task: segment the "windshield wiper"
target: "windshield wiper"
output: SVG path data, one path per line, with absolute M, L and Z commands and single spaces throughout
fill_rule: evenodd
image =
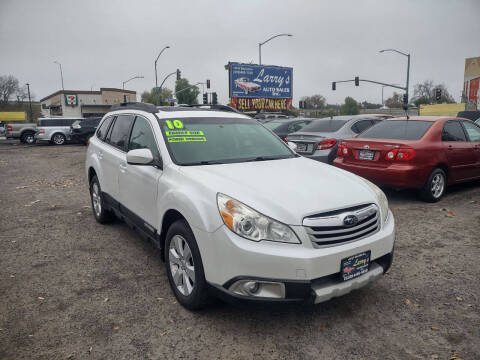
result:
M 287 156 L 260 156 L 253 158 L 247 159 L 244 161 L 263 161 L 274 160 L 290 158 L 291 156 L 289 155 L 285 155 Z
M 180 164 L 183 166 L 187 166 L 202 165 L 207 165 L 222 164 L 226 164 L 226 162 L 219 161 L 213 160 L 203 160 L 203 161 Z

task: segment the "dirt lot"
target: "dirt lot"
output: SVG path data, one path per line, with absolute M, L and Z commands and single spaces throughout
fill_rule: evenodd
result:
M 192 313 L 177 305 L 169 288 L 164 265 L 154 247 L 119 221 L 105 227 L 96 223 L 91 212 L 84 172 L 85 147 L 72 145 L 60 147 L 0 144 L 0 359 L 160 359 L 164 358 L 205 359 L 451 359 L 480 359 L 480 182 L 453 187 L 439 204 L 428 204 L 418 201 L 413 191 L 387 192 L 397 223 L 396 257 L 391 272 L 376 283 L 343 297 L 312 307 L 296 305 L 264 309 L 239 308 L 219 302 L 205 311 Z

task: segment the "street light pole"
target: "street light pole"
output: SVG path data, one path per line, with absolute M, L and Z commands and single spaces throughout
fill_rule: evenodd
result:
M 57 62 L 59 61 L 55 61 L 53 62 L 59 65 L 61 78 L 62 90 L 64 90 L 64 86 L 63 75 L 62 67 L 61 63 Z
M 33 113 L 31 100 L 31 96 L 30 92 L 29 83 L 26 83 L 28 94 L 29 102 L 30 118 L 30 122 L 33 122 Z
M 145 78 L 142 76 L 135 76 L 127 80 L 122 83 L 122 89 L 125 90 L 125 84 L 132 80 L 136 79 Z M 126 96 L 127 95 L 123 94 L 124 96 L 124 100 L 125 104 L 127 102 L 126 100 Z
M 158 83 L 157 68 L 157 64 L 158 60 L 161 55 L 166 49 L 170 48 L 170 46 L 165 46 L 160 52 L 156 59 L 154 63 L 155 67 L 155 87 L 158 87 Z
M 405 104 L 407 107 L 408 109 L 409 95 L 409 83 L 410 63 L 410 55 L 395 49 L 384 49 L 379 51 L 380 53 L 387 52 L 395 52 L 402 55 L 407 57 L 407 75 L 405 91 L 406 95 L 406 99 L 407 103 Z
M 261 46 L 274 39 L 275 38 L 283 36 L 287 36 L 290 37 L 294 35 L 290 34 L 278 34 L 276 35 L 275 35 L 266 40 L 266 41 L 259 43 L 259 65 L 261 65 Z

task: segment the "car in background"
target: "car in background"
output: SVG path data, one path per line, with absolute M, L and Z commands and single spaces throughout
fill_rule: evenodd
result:
M 20 123 L 7 123 L 6 126 L 5 137 L 8 139 L 19 139 L 22 143 L 31 144 L 35 143 L 35 135 L 37 124 L 33 123 L 24 123 L 18 122 Z
M 336 156 L 339 142 L 342 140 L 351 138 L 361 133 L 382 120 L 381 118 L 373 117 L 369 115 L 350 115 L 346 116 L 336 116 L 314 120 L 299 131 L 288 135 L 287 141 L 297 144 L 297 153 L 303 156 L 326 163 L 332 164 Z
M 0 137 L 1 137 L 5 136 L 6 132 L 6 125 L 7 127 L 6 123 L 0 122 Z
M 473 121 L 476 122 L 480 121 L 480 111 L 461 111 L 457 113 L 457 118 L 465 118 Z
M 283 140 L 287 143 L 287 135 L 291 133 L 296 132 L 300 130 L 305 126 L 311 123 L 314 119 L 308 118 L 294 118 L 290 119 L 278 119 L 274 120 L 264 123 L 264 126 L 272 131 Z
M 82 118 L 42 118 L 38 120 L 37 132 L 36 130 L 35 137 L 36 141 L 41 142 L 49 142 L 56 145 L 63 145 L 66 141 L 71 140 L 71 125 L 75 122 L 79 120 L 85 120 Z
M 467 119 L 448 117 L 438 117 L 420 116 L 407 118 L 397 118 L 386 120 L 364 132 L 354 139 L 342 141 L 338 148 L 338 156 L 334 162 L 335 166 L 363 177 L 379 185 L 384 185 L 399 188 L 418 188 L 424 201 L 433 202 L 439 201 L 444 194 L 447 185 L 480 178 L 480 126 Z
M 244 90 L 245 94 L 258 91 L 262 88 L 259 84 L 252 82 L 248 79 L 249 78 L 244 77 L 243 78 L 239 78 L 234 81 L 235 85 L 240 88 Z
M 91 137 L 95 132 L 101 119 L 99 116 L 94 118 L 89 118 L 82 120 L 78 120 L 74 122 L 71 126 L 71 139 L 74 141 L 78 141 L 86 145 Z
M 255 115 L 254 118 L 259 121 L 263 123 L 266 122 L 276 119 L 288 119 L 289 117 L 290 116 L 280 113 L 267 113 L 263 112 L 265 113 L 260 113 Z

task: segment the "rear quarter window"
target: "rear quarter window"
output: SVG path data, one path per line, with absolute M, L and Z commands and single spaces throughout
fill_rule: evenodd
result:
M 435 123 L 431 121 L 405 120 L 386 120 L 368 129 L 357 137 L 360 138 L 383 139 L 410 140 L 418 140 L 422 138 L 430 127 Z

